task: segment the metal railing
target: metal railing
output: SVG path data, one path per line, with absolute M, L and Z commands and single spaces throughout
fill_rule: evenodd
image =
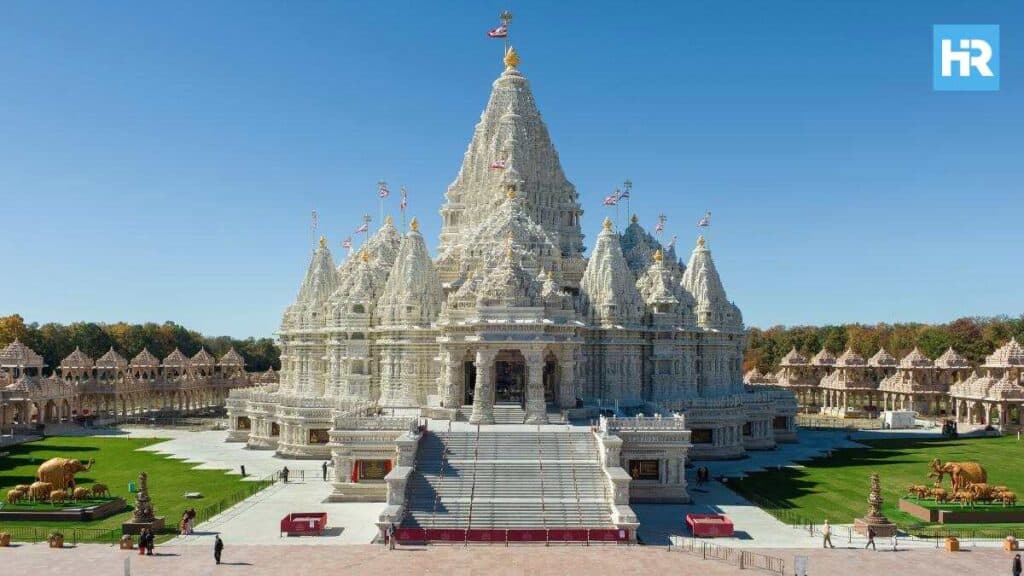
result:
M 120 528 L 111 529 L 97 528 L 65 528 L 22 526 L 0 526 L 0 533 L 9 533 L 13 542 L 47 542 L 51 534 L 58 533 L 64 536 L 64 543 L 75 545 L 79 543 L 115 543 L 119 541 L 122 533 Z
M 720 545 L 693 538 L 674 535 L 669 535 L 670 544 L 669 551 L 678 551 L 700 556 L 704 559 L 715 560 L 735 565 L 740 569 L 758 569 L 781 575 L 786 575 L 786 565 L 784 559 L 764 554 L 747 551 Z

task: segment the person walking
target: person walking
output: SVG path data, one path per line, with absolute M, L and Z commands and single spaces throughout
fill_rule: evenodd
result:
M 286 465 L 282 470 L 281 473 L 281 477 L 284 483 L 288 483 L 289 470 Z
M 822 527 L 823 543 L 823 548 L 835 548 L 831 540 L 831 530 L 830 525 L 828 519 L 825 519 L 824 523 Z
M 215 537 L 214 552 L 214 557 L 217 565 L 221 564 L 221 557 L 224 546 L 223 542 L 218 533 Z
M 1020 554 L 1016 554 L 1012 562 L 1012 568 L 1011 568 L 1013 576 L 1022 576 L 1022 563 Z
M 138 545 L 139 555 L 144 555 L 148 547 L 147 532 L 149 531 L 145 528 L 142 528 L 139 534 L 139 541 Z
M 328 463 L 327 461 L 324 461 L 322 465 L 322 475 L 323 481 L 327 481 L 327 477 Z
M 396 545 L 395 538 L 395 528 L 394 524 L 389 524 L 387 531 L 387 538 L 389 550 L 394 550 Z
M 875 543 L 875 532 L 873 528 L 869 525 L 867 532 L 867 536 L 868 540 L 863 549 L 867 549 L 869 545 L 873 550 L 877 550 Z

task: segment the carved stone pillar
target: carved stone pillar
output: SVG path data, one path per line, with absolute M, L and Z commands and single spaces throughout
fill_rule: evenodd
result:
M 442 397 L 441 404 L 444 408 L 456 409 L 461 406 L 464 395 L 461 391 L 460 381 L 461 373 L 460 375 L 462 352 L 453 350 L 445 350 L 445 370 L 442 376 L 443 380 L 441 390 Z
M 544 395 L 543 372 L 543 352 L 539 350 L 526 350 L 524 354 L 527 369 L 526 404 L 526 424 L 542 424 L 547 422 Z
M 563 360 L 560 364 L 561 371 L 559 384 L 558 399 L 559 407 L 564 409 L 575 408 L 576 403 L 575 388 L 575 364 L 572 359 L 567 360 Z
M 494 398 L 493 363 L 497 350 L 478 349 L 476 355 L 475 367 L 476 371 L 476 380 L 474 390 L 473 408 L 469 423 L 476 424 L 494 424 Z

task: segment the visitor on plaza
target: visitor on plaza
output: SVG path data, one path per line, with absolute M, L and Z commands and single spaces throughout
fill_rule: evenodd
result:
M 324 461 L 322 465 L 322 475 L 323 481 L 326 481 L 327 479 L 328 462 Z
M 1021 558 L 1020 554 L 1016 554 L 1013 559 L 1012 564 L 1012 576 L 1021 576 L 1022 572 L 1022 565 Z
M 214 552 L 214 556 L 216 564 L 221 564 L 221 557 L 224 546 L 223 542 L 218 533 L 215 537 Z
M 827 547 L 831 548 L 835 548 L 831 540 L 831 530 L 830 525 L 828 519 L 825 519 L 822 527 L 823 543 L 823 548 Z
M 281 477 L 283 482 L 286 483 L 288 482 L 289 470 L 286 465 L 281 472 Z
M 873 528 L 870 525 L 867 530 L 867 536 L 868 540 L 864 548 L 867 549 L 869 545 L 873 550 L 877 550 L 874 539 L 876 534 Z

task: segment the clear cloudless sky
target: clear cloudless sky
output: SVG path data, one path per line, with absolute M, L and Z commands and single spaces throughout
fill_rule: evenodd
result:
M 479 0 L 462 2 L 66 1 L 9 0 L 0 11 L 0 314 L 20 313 L 29 321 L 175 321 L 212 335 L 269 336 L 298 289 L 311 250 L 310 213 L 315 207 L 335 253 L 365 212 L 377 217 L 376 181 L 408 186 L 410 209 L 431 244 L 436 246 L 444 191 L 455 176 L 494 79 L 501 71 L 501 42 L 485 37 L 503 8 L 514 10 L 513 39 L 565 169 L 580 193 L 589 247 L 606 213 L 599 201 L 626 177 L 635 182 L 631 208 L 648 227 L 662 211 L 686 258 L 705 208 L 714 212 L 709 242 L 730 297 L 739 304 L 749 325 L 850 322 L 945 321 L 964 316 L 1024 313 L 1024 5 L 1019 1 L 812 1 L 540 2 Z M 1001 24 L 1001 91 L 992 93 L 932 92 L 932 25 Z M 397 192 L 387 206 L 397 214 Z

